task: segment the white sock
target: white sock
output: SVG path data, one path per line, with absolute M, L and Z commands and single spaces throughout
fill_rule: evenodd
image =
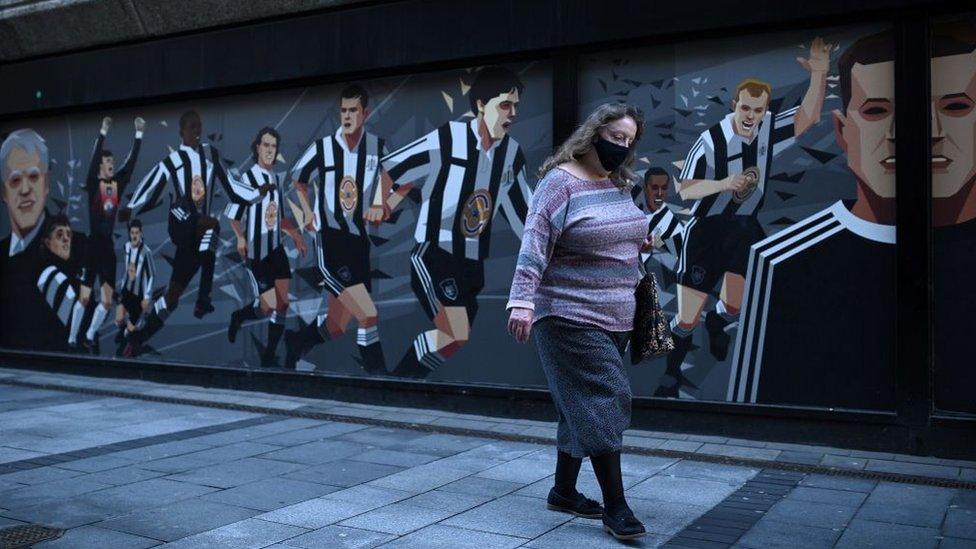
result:
M 87 340 L 94 340 L 95 337 L 98 330 L 101 326 L 104 320 L 110 311 L 101 302 L 96 308 L 93 314 L 92 320 L 86 335 Z
M 80 301 L 76 301 L 73 307 L 72 314 L 70 320 L 69 334 L 68 343 L 72 345 L 77 343 L 77 338 L 85 308 Z
M 357 331 L 357 344 L 361 346 L 368 346 L 378 342 L 379 341 L 378 326 L 373 326 L 367 328 L 359 327 Z

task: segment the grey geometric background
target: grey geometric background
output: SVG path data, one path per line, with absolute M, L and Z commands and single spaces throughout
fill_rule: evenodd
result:
M 877 24 L 753 35 L 682 43 L 603 53 L 584 57 L 581 78 L 581 118 L 603 102 L 624 101 L 641 107 L 646 119 L 646 131 L 638 146 L 638 167 L 641 174 L 650 166 L 664 167 L 673 176 L 666 202 L 683 220 L 694 201 L 681 202 L 672 184 L 687 153 L 701 132 L 727 116 L 736 85 L 745 78 L 756 78 L 772 84 L 771 113 L 798 105 L 808 87 L 809 75 L 795 59 L 809 56 L 810 43 L 817 35 L 833 45 L 827 90 L 820 122 L 797 139 L 795 144 L 774 159 L 759 220 L 769 236 L 837 201 L 855 198 L 855 180 L 846 166 L 846 159 L 834 139 L 831 111 L 841 108 L 837 58 L 857 39 L 886 29 Z M 689 353 L 682 370 L 698 388 L 681 394 L 683 399 L 726 400 L 731 349 L 726 360 L 718 363 L 709 351 L 706 331 L 700 325 L 693 342 L 698 348 Z M 676 257 L 662 250 L 650 261 L 662 286 L 660 296 L 669 317 L 677 312 L 675 274 Z M 632 385 L 636 394 L 652 394 L 665 367 L 663 357 L 631 368 Z M 704 311 L 714 309 L 714 300 L 709 300 Z

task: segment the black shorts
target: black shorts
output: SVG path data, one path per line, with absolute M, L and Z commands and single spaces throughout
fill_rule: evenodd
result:
M 751 246 L 767 236 L 756 218 L 751 216 L 738 216 L 728 217 L 714 216 L 693 219 L 686 225 L 684 245 L 678 275 L 678 283 L 705 293 L 714 293 L 724 274 L 733 273 L 745 277 Z
M 368 238 L 337 230 L 327 229 L 319 232 L 317 236 L 317 256 L 319 269 L 324 279 L 326 289 L 336 297 L 347 288 L 361 284 L 371 291 L 370 262 L 370 246 Z
M 129 315 L 129 319 L 132 323 L 136 323 L 142 314 L 142 297 L 127 291 L 123 291 L 119 301 Z
M 272 251 L 261 260 L 251 260 L 250 265 L 250 269 L 254 277 L 258 290 L 259 295 L 274 288 L 276 280 L 287 279 L 291 279 L 291 271 L 289 262 L 283 246 L 279 246 Z
M 96 277 L 100 280 L 101 284 L 107 284 L 114 290 L 116 286 L 116 273 L 117 259 L 112 240 L 101 236 L 92 236 L 88 238 L 86 258 L 87 259 L 85 285 L 93 284 Z
M 433 243 L 421 243 L 416 245 L 411 253 L 411 284 L 415 294 L 432 320 L 442 307 L 465 307 L 470 325 L 473 322 L 478 310 L 477 298 L 484 285 L 484 269 L 483 262 L 456 256 Z

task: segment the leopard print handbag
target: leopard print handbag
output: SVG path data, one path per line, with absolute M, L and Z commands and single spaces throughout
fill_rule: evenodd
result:
M 634 323 L 630 344 L 631 364 L 637 364 L 647 358 L 653 358 L 665 355 L 674 350 L 674 344 L 669 325 L 659 301 L 656 278 L 653 274 L 646 271 L 643 262 L 639 260 L 640 270 L 643 275 L 635 291 L 636 303 Z

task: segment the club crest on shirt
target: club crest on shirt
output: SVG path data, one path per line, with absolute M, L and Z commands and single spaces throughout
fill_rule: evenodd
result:
M 485 189 L 477 189 L 469 196 L 464 205 L 462 211 L 462 216 L 460 222 L 462 234 L 468 238 L 473 238 L 479 236 L 487 226 L 491 218 L 492 210 L 492 199 L 490 193 Z
M 508 185 L 512 183 L 513 179 L 513 172 L 511 168 L 506 168 L 503 173 L 500 181 L 502 185 Z
M 741 191 L 737 191 L 733 192 L 733 201 L 740 204 L 746 201 L 753 193 L 757 188 L 760 175 L 758 168 L 754 167 L 750 167 L 743 171 L 743 173 L 746 177 L 747 187 Z
M 348 266 L 343 265 L 338 269 L 337 273 L 340 279 L 344 282 L 348 282 L 352 280 L 352 275 L 351 271 Z
M 691 272 L 691 279 L 694 284 L 701 284 L 704 280 L 706 273 L 705 269 L 699 265 L 693 265 Z
M 265 209 L 264 216 L 264 220 L 266 228 L 270 230 L 275 228 L 277 224 L 278 216 L 278 206 L 276 201 L 270 201 Z
M 367 155 L 366 167 L 368 171 L 374 170 L 377 166 L 377 157 L 373 155 Z
M 206 192 L 206 186 L 202 179 L 199 175 L 194 175 L 191 184 L 191 197 L 194 203 L 198 205 L 203 202 Z
M 103 212 L 107 215 L 111 215 L 115 210 L 118 204 L 117 183 L 113 180 L 111 181 L 103 181 L 99 183 L 100 196 Z
M 449 301 L 453 301 L 457 299 L 459 292 L 456 282 L 454 278 L 449 278 L 440 282 L 440 286 L 442 291 L 444 295 Z
M 357 186 L 354 176 L 349 175 L 344 175 L 339 185 L 339 200 L 344 214 L 349 215 L 355 211 L 358 199 Z

